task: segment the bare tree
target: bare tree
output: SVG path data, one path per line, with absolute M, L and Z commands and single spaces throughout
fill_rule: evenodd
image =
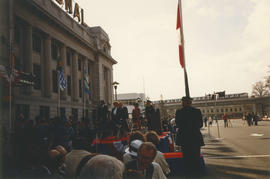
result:
M 268 90 L 269 93 L 270 91 L 270 76 L 267 76 L 265 80 L 265 86 Z
M 261 81 L 257 82 L 253 85 L 252 91 L 252 95 L 260 97 L 263 96 L 267 96 L 269 93 L 265 84 Z
M 269 94 L 270 94 L 270 75 L 268 76 L 266 76 L 265 79 L 265 85 L 267 89 Z M 270 72 L 270 70 L 268 72 L 269 74 Z M 268 65 L 269 68 L 270 69 L 270 65 L 269 67 Z

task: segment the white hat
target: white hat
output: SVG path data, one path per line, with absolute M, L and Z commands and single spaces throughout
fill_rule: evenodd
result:
M 125 149 L 125 152 L 130 154 L 131 156 L 135 156 L 136 157 L 137 156 L 137 152 L 143 142 L 140 140 L 134 140 L 131 142 L 129 147 Z

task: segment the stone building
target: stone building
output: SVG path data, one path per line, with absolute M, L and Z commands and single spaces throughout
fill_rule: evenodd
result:
M 132 110 L 134 109 L 134 104 L 137 103 L 138 103 L 138 105 L 141 110 L 141 112 L 143 112 L 145 107 L 144 108 L 144 104 L 146 100 L 145 94 L 143 93 L 124 93 L 120 94 L 117 94 L 117 101 L 123 103 L 128 109 L 129 114 L 132 114 Z
M 64 115 L 68 117 L 72 115 L 77 119 L 83 116 L 91 116 L 91 112 L 97 105 L 100 100 L 104 100 L 109 106 L 112 102 L 112 97 L 113 65 L 117 63 L 111 56 L 111 48 L 108 35 L 101 27 L 89 27 L 83 21 L 83 10 L 79 8 L 78 4 L 70 0 L 61 1 L 57 0 L 2 0 L 0 5 L 1 17 L 1 27 L 0 31 L 1 41 L 1 58 L 0 65 L 9 66 L 10 60 L 9 46 L 12 46 L 11 53 L 14 57 L 14 69 L 25 74 L 32 74 L 36 77 L 34 85 L 25 85 L 12 82 L 12 119 L 22 112 L 27 118 L 33 119 L 38 115 L 42 115 L 48 118 L 54 117 L 58 115 Z M 1 112 L 3 118 L 9 118 L 9 101 L 2 100 L 9 96 L 9 84 L 8 86 L 1 77 Z M 59 90 L 57 66 L 61 64 L 66 82 L 66 87 L 64 91 Z M 88 77 L 90 92 L 90 96 L 84 92 L 84 77 Z M 81 10 L 81 15 L 77 13 Z
M 256 97 L 252 96 L 248 96 L 248 93 L 237 93 L 233 94 L 226 94 L 225 97 L 214 99 L 209 96 L 194 97 L 192 102 L 194 107 L 199 108 L 204 116 L 216 116 L 220 119 L 225 112 L 231 118 L 242 118 L 243 114 L 249 112 L 253 112 L 261 116 L 267 115 L 270 116 L 270 96 Z M 166 115 L 174 116 L 177 109 L 181 108 L 181 98 L 177 99 L 169 99 L 161 101 L 153 101 L 155 107 L 159 108 L 164 111 L 165 111 Z

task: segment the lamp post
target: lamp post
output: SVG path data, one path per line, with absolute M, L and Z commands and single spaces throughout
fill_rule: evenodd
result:
M 115 90 L 115 99 L 117 102 L 117 85 L 119 85 L 119 83 L 115 81 L 115 82 L 112 83 L 113 86 Z

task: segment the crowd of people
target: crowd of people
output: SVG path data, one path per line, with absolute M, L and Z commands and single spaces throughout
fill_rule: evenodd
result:
M 14 122 L 14 132 L 11 137 L 12 141 L 12 147 L 11 156 L 5 156 L 4 163 L 4 176 L 18 178 L 139 178 L 166 178 L 170 171 L 167 163 L 162 154 L 156 149 L 159 142 L 158 134 L 162 134 L 159 111 L 153 108 L 150 101 L 147 102 L 144 120 L 142 116 L 137 104 L 135 104 L 132 114 L 132 118 L 129 122 L 129 116 L 127 108 L 122 103 L 114 102 L 111 111 L 108 107 L 102 100 L 97 109 L 93 113 L 92 120 L 86 117 L 78 120 L 71 116 L 69 118 L 63 117 L 58 117 L 47 119 L 43 116 L 37 116 L 34 120 L 28 119 L 21 113 Z M 125 136 L 129 136 L 129 141 L 126 145 L 123 142 L 123 150 L 114 155 L 96 153 L 96 149 L 91 145 L 92 141 L 98 138 L 104 139 L 110 136 L 114 136 L 118 138 Z M 133 139 L 137 145 L 133 147 Z M 139 132 L 145 127 L 144 133 Z M 130 154 L 128 160 L 125 154 Z
M 254 125 L 257 126 L 260 119 L 260 118 L 256 113 L 252 112 L 247 112 L 242 115 L 243 126 L 247 125 L 250 126 Z M 214 117 L 216 124 L 218 119 L 215 116 L 212 118 L 211 116 L 205 116 L 203 117 L 204 127 L 208 127 L 209 126 L 211 127 L 213 123 L 213 120 Z M 224 123 L 224 128 L 233 127 L 233 125 L 230 118 L 228 114 L 224 113 L 221 117 Z

